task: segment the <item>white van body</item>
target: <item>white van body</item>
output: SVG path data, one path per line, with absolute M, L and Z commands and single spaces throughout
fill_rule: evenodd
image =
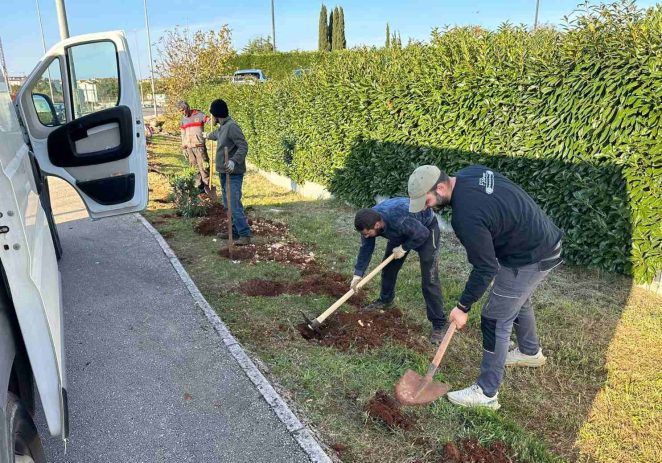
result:
M 60 275 L 57 261 L 60 251 L 45 175 L 57 176 L 67 182 L 79 193 L 92 219 L 140 211 L 147 205 L 147 167 L 143 120 L 137 83 L 125 36 L 121 31 L 73 37 L 58 43 L 47 52 L 27 79 L 12 102 L 5 76 L 0 73 L 0 463 L 44 461 L 39 437 L 29 436 L 35 429 L 31 420 L 34 408 L 33 382 L 37 388 L 50 433 L 66 440 L 68 435 L 68 418 Z

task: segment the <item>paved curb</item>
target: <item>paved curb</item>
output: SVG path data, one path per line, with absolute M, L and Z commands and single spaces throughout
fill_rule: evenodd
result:
M 286 403 L 256 366 L 216 313 L 210 306 L 167 243 L 157 230 L 140 214 L 136 214 L 138 218 L 159 244 L 168 259 L 187 288 L 197 305 L 203 312 L 241 368 L 258 390 L 270 407 L 313 463 L 332 463 L 332 461 L 324 451 L 307 427 L 303 425 L 290 409 Z

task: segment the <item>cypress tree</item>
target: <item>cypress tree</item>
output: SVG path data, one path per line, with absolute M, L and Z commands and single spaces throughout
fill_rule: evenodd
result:
M 327 34 L 327 48 L 329 51 L 333 50 L 332 44 L 333 36 L 334 25 L 333 16 L 333 11 L 329 12 L 329 20 L 327 28 L 328 33 Z
M 340 33 L 339 39 L 340 43 L 339 44 L 341 49 L 346 49 L 347 47 L 345 32 L 345 30 L 344 11 L 342 7 L 339 7 L 339 35 Z
M 320 12 L 319 23 L 318 51 L 328 51 L 328 34 L 327 16 L 327 12 L 326 5 L 322 4 Z
M 389 49 L 391 45 L 390 40 L 391 36 L 390 35 L 390 27 L 388 23 L 387 22 L 386 29 L 386 33 L 385 48 Z
M 333 17 L 332 40 L 332 50 L 340 50 L 340 23 L 339 10 L 336 6 L 333 11 Z

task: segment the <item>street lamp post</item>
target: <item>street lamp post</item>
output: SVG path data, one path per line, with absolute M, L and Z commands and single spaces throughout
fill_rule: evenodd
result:
M 534 30 L 537 29 L 538 23 L 539 8 L 540 0 L 536 0 L 535 16 L 534 21 Z
M 157 112 L 155 92 L 154 70 L 153 66 L 151 39 L 148 19 L 147 4 L 147 0 L 144 0 L 144 6 L 145 22 L 147 34 L 148 44 L 148 53 L 150 64 L 151 80 L 152 100 L 154 113 L 154 117 L 157 118 Z
M 55 0 L 58 19 L 59 28 L 61 40 L 65 40 L 65 39 L 69 38 L 69 31 L 66 12 L 64 0 Z
M 37 13 L 40 29 L 42 44 L 44 55 L 46 54 L 47 50 L 46 45 L 41 16 L 39 4 L 39 0 L 35 0 L 36 5 Z M 50 91 L 51 101 L 55 102 L 53 89 L 52 78 L 50 72 L 50 65 L 48 69 L 49 81 L 49 87 Z
M 276 43 L 275 22 L 275 17 L 274 0 L 271 0 L 271 4 L 272 28 L 273 52 L 276 52 Z

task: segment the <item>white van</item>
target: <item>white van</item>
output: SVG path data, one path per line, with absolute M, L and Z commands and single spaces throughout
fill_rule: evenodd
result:
M 37 389 L 50 433 L 66 441 L 68 434 L 68 416 L 60 277 L 57 260 L 61 252 L 44 175 L 56 176 L 70 183 L 81 197 L 92 219 L 140 211 L 147 205 L 147 167 L 143 120 L 137 83 L 125 36 L 121 31 L 74 37 L 58 43 L 46 53 L 17 94 L 15 103 L 11 101 L 5 76 L 0 72 L 0 463 L 45 462 L 40 440 L 32 419 L 35 407 L 34 384 Z

